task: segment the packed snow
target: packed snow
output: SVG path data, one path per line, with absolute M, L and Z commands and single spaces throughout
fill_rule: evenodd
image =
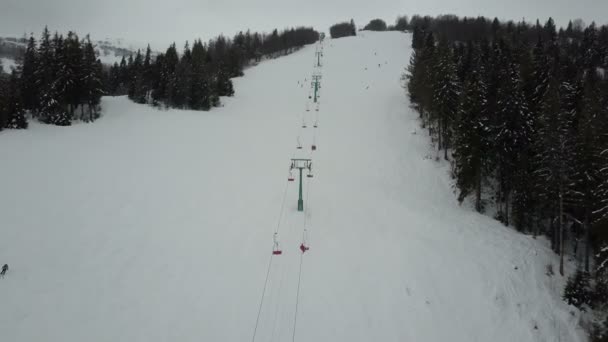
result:
M 2 70 L 6 73 L 11 73 L 13 69 L 17 67 L 15 60 L 13 59 L 8 58 L 4 57 L 0 57 L 0 63 L 2 66 Z
M 579 312 L 559 299 L 564 280 L 546 276 L 546 266 L 557 260 L 545 241 L 520 234 L 456 202 L 448 166 L 427 157 L 434 153 L 401 87 L 400 75 L 409 62 L 411 36 L 400 32 L 366 33 L 362 36 L 325 41 L 319 111 L 309 98 L 316 46 L 309 46 L 289 56 L 264 62 L 246 71 L 245 76 L 234 80 L 236 97 L 222 99 L 224 106 L 208 112 L 153 109 L 121 97 L 103 99 L 103 117 L 95 123 L 64 128 L 32 123 L 29 130 L 0 132 L 0 178 L 4 180 L 0 198 L 0 262 L 11 266 L 1 285 L 0 333 L 4 341 L 108 341 L 253 341 L 273 341 L 463 341 L 586 341 L 577 323 Z M 298 182 L 287 182 L 290 157 L 312 157 L 313 178 L 304 178 L 305 213 L 297 211 Z M 271 256 L 275 230 L 283 253 Z M 299 248 L 306 227 L 309 250 L 303 255 Z M 304 150 L 295 150 L 299 134 Z M 313 139 L 319 149 L 311 152 Z

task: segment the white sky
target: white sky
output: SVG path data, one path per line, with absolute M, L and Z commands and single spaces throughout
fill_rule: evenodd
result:
M 45 24 L 49 29 L 61 31 L 74 30 L 81 35 L 90 33 L 95 40 L 107 38 L 122 38 L 129 42 L 144 43 L 151 42 L 154 48 L 163 49 L 170 42 L 177 41 L 180 46 L 186 40 L 197 38 L 208 39 L 221 33 L 232 35 L 241 30 L 264 31 L 298 25 L 314 26 L 318 31 L 328 31 L 328 27 L 333 23 L 353 18 L 358 26 L 362 26 L 374 18 L 381 18 L 392 24 L 398 15 L 427 14 L 452 14 L 471 16 L 483 15 L 493 17 L 518 20 L 525 17 L 529 21 L 534 21 L 538 16 L 543 22 L 551 15 L 559 25 L 565 25 L 569 19 L 581 18 L 588 23 L 594 20 L 599 24 L 608 24 L 608 0 L 296 0 L 136 0 L 0 0 L 0 36 L 21 36 L 26 32 L 34 32 L 37 38 Z

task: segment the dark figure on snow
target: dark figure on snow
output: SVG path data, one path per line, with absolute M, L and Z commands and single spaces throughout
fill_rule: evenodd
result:
M 6 272 L 7 272 L 9 268 L 7 264 L 4 264 L 2 267 L 0 274 L 3 278 Z

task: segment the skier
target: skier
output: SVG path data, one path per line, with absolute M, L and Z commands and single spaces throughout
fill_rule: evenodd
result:
M 7 264 L 4 264 L 2 267 L 0 274 L 3 278 L 6 272 L 7 272 L 9 268 Z

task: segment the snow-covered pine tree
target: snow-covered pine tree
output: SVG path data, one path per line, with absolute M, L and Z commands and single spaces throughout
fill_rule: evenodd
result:
M 583 32 L 583 38 L 581 43 L 580 50 L 583 54 L 583 59 L 582 57 L 583 64 L 586 69 L 594 69 L 599 66 L 601 61 L 600 48 L 598 44 L 598 32 L 595 23 L 591 23 Z
M 25 111 L 22 105 L 22 100 L 20 92 L 21 87 L 19 75 L 18 76 L 17 71 L 13 70 L 8 83 L 7 100 L 6 107 L 7 113 L 5 127 L 11 129 L 26 129 L 28 125 L 25 115 Z
M 82 79 L 81 82 L 83 86 L 84 100 L 88 107 L 88 118 L 84 119 L 87 121 L 92 121 L 98 118 L 97 106 L 99 105 L 101 97 L 104 94 L 102 78 L 102 67 L 95 54 L 94 48 L 89 36 L 87 35 L 85 42 L 84 49 L 83 71 L 81 75 Z M 119 71 L 116 68 L 115 72 Z
M 173 105 L 172 100 L 175 90 L 174 90 L 178 82 L 175 74 L 177 66 L 179 62 L 179 58 L 176 47 L 174 42 L 166 51 L 164 58 L 163 68 L 161 78 L 161 80 L 164 90 L 162 97 L 162 101 L 167 105 L 171 106 Z
M 499 204 L 499 214 L 505 224 L 509 226 L 509 209 L 511 205 L 511 195 L 514 185 L 513 176 L 522 163 L 521 156 L 527 149 L 532 139 L 532 122 L 522 90 L 521 80 L 518 67 L 514 61 L 511 50 L 505 41 L 501 40 L 499 44 L 498 59 L 500 63 L 500 69 L 498 73 L 499 84 L 497 91 L 497 114 L 492 128 L 495 139 L 494 148 L 497 164 L 497 174 L 499 186 L 498 197 L 498 202 L 504 204 L 504 208 Z
M 192 54 L 188 42 L 186 42 L 183 53 L 175 69 L 175 82 L 172 87 L 171 99 L 170 101 L 171 105 L 180 108 L 185 108 L 190 101 L 192 78 Z
M 206 72 L 206 65 L 207 53 L 203 44 L 200 40 L 196 40 L 193 45 L 192 52 L 192 75 L 190 91 L 190 108 L 197 110 L 209 110 L 211 106 L 210 101 L 210 97 L 209 79 Z
M 143 95 L 144 101 L 142 102 L 148 103 L 150 100 L 150 94 L 152 87 L 153 77 L 153 72 L 154 72 L 152 64 L 151 49 L 149 44 L 148 44 L 145 55 L 143 63 L 141 92 Z
M 407 85 L 410 93 L 410 98 L 415 105 L 420 114 L 423 128 L 428 128 L 429 132 L 433 133 L 433 128 L 431 124 L 431 117 L 430 113 L 432 108 L 433 90 L 433 78 L 432 67 L 435 56 L 435 42 L 433 34 L 429 33 L 426 37 L 423 47 L 416 50 L 411 59 L 408 69 L 408 77 L 411 83 Z
M 143 57 L 140 50 L 136 50 L 138 51 L 130 64 L 129 71 L 129 80 L 128 97 L 132 100 L 137 103 L 144 103 L 146 97 L 142 96 L 143 76 Z
M 36 71 L 38 60 L 36 41 L 34 37 L 30 36 L 23 58 L 22 71 L 21 70 L 22 88 L 21 88 L 23 103 L 23 107 L 27 110 L 31 110 L 34 116 L 38 101 L 38 94 L 39 88 L 37 85 L 37 78 Z
M 2 131 L 8 121 L 8 81 L 6 77 L 3 73 L 0 73 L 0 131 Z
M 38 50 L 38 62 L 35 66 L 36 88 L 38 92 L 36 108 L 35 112 L 42 121 L 47 121 L 52 113 L 48 112 L 50 108 L 48 103 L 52 102 L 49 97 L 54 97 L 52 86 L 52 82 L 54 81 L 54 55 L 55 53 L 53 44 L 51 40 L 50 33 L 46 26 L 42 34 Z
M 576 130 L 574 152 L 573 173 L 572 177 L 575 197 L 576 197 L 576 207 L 582 214 L 581 220 L 583 224 L 585 249 L 584 268 L 586 272 L 590 272 L 590 234 L 593 212 L 601 208 L 601 198 L 596 190 L 601 186 L 601 154 L 602 135 L 607 132 L 602 129 L 607 125 L 601 123 L 600 117 L 605 117 L 607 110 L 601 106 L 601 95 L 598 88 L 599 81 L 595 72 L 587 72 L 584 82 L 582 104 L 575 121 L 577 125 Z
M 447 150 L 451 147 L 452 126 L 456 118 L 460 91 L 460 86 L 456 72 L 456 67 L 453 60 L 452 51 L 446 42 L 440 42 L 435 55 L 432 73 L 433 73 L 433 107 L 432 105 L 433 117 L 435 118 L 438 130 L 437 135 L 439 139 L 438 149 L 444 149 L 444 158 L 448 160 Z
M 591 290 L 590 277 L 588 273 L 584 271 L 578 270 L 575 274 L 568 279 L 566 286 L 564 290 L 563 298 L 568 304 L 573 305 L 580 309 L 582 311 L 586 311 L 586 307 L 592 305 L 591 296 Z
M 117 89 L 115 95 L 127 95 L 128 93 L 129 78 L 128 71 L 128 66 L 126 57 L 123 54 L 123 56 L 120 63 L 118 71 L 118 82 Z
M 66 72 L 68 68 L 65 42 L 63 36 L 55 32 L 53 39 L 54 54 L 51 67 L 53 72 L 53 81 L 51 82 L 47 96 L 52 96 L 53 99 L 48 102 L 49 106 L 42 109 L 46 112 L 46 122 L 52 124 L 59 126 L 67 126 L 71 125 L 72 117 L 71 113 L 67 109 L 67 105 L 68 101 L 67 94 L 68 87 L 71 81 L 72 75 Z
M 538 145 L 535 149 L 539 154 L 536 159 L 537 167 L 535 172 L 538 178 L 538 191 L 540 198 L 552 208 L 554 212 L 552 216 L 555 220 L 554 229 L 552 233 L 554 240 L 554 247 L 561 257 L 559 273 L 563 275 L 563 261 L 564 243 L 563 238 L 564 222 L 563 204 L 566 196 L 570 196 L 572 188 L 572 179 L 573 171 L 571 163 L 574 153 L 573 149 L 574 143 L 571 130 L 573 117 L 571 112 L 566 110 L 562 106 L 563 100 L 560 93 L 560 87 L 556 78 L 552 77 L 549 81 L 547 90 L 541 106 L 542 110 L 538 132 Z
M 421 26 L 417 25 L 413 27 L 412 38 L 412 43 L 411 47 L 415 50 L 422 48 L 424 45 L 425 38 L 425 34 Z
M 460 191 L 458 199 L 461 203 L 470 192 L 475 191 L 475 207 L 477 211 L 482 212 L 481 191 L 482 185 L 488 166 L 489 138 L 489 124 L 487 114 L 487 89 L 483 76 L 485 72 L 478 47 L 471 45 L 471 64 L 475 66 L 468 73 L 461 93 L 455 139 L 455 171 L 457 186 Z
M 64 75 L 66 84 L 65 89 L 65 95 L 66 107 L 69 112 L 71 117 L 75 117 L 75 110 L 83 101 L 83 95 L 84 97 L 82 80 L 83 66 L 83 52 L 79 38 L 75 33 L 70 31 L 66 37 L 64 44 L 65 47 L 64 54 L 65 59 L 62 72 Z

